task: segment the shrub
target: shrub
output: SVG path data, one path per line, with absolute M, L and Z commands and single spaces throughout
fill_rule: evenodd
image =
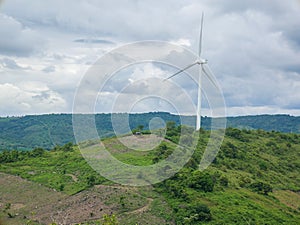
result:
M 202 173 L 199 171 L 195 171 L 192 176 L 191 181 L 190 179 L 189 185 L 190 187 L 195 189 L 204 191 L 205 192 L 212 192 L 214 188 L 215 182 L 215 181 L 211 175 L 207 173 Z
M 222 186 L 227 187 L 229 182 L 228 178 L 225 176 L 221 176 L 219 181 Z
M 36 157 L 42 156 L 44 154 L 45 150 L 42 148 L 36 148 L 31 152 L 31 156 Z
M 271 185 L 263 182 L 255 182 L 251 184 L 250 185 L 249 187 L 254 191 L 261 194 L 268 195 L 269 192 L 272 192 L 273 189 L 272 189 Z
M 93 175 L 91 175 L 87 177 L 87 183 L 89 187 L 93 187 L 91 186 L 95 185 L 96 181 L 96 177 Z
M 117 225 L 119 224 L 117 219 L 115 215 L 114 214 L 110 215 L 104 214 L 102 219 L 103 223 L 101 224 L 106 225 Z
M 212 218 L 210 210 L 206 205 L 199 203 L 196 203 L 189 205 L 183 209 L 182 209 L 177 212 L 177 216 L 179 220 L 181 223 L 179 224 L 199 224 L 200 221 L 210 221 Z
M 62 151 L 68 152 L 73 151 L 73 144 L 70 142 L 66 144 L 61 147 Z

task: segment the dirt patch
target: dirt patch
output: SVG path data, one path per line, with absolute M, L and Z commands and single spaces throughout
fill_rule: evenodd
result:
M 118 138 L 119 141 L 126 146 L 131 149 L 142 151 L 147 151 L 152 150 L 160 144 L 164 139 L 155 135 L 151 135 L 153 134 L 149 135 L 132 135 Z
M 20 210 L 20 209 L 25 207 L 25 204 L 17 203 L 13 204 L 11 206 L 12 211 L 13 210 Z
M 55 204 L 68 196 L 62 193 L 55 192 L 51 189 L 29 181 L 23 179 L 17 176 L 7 175 L 9 174 L 0 173 L 0 199 L 1 205 L 0 212 L 0 217 L 2 217 L 5 223 L 3 224 L 26 224 L 27 220 L 35 220 L 35 215 L 38 209 L 46 207 L 46 206 Z M 6 212 L 3 211 L 7 204 L 10 204 L 10 208 L 6 210 Z M 14 216 L 14 218 L 8 218 L 8 213 Z
M 102 218 L 103 214 L 112 214 L 113 212 L 110 207 L 106 205 L 99 197 L 99 193 L 92 191 L 85 191 L 72 196 L 71 196 L 61 201 L 54 205 L 49 205 L 45 208 L 41 209 L 37 214 L 37 219 L 42 222 L 48 224 L 52 222 L 55 222 L 59 224 L 74 224 L 86 221 Z
M 58 224 L 75 224 L 102 218 L 104 214 L 114 214 L 119 218 L 133 218 L 140 218 L 142 214 L 148 217 L 157 218 L 148 211 L 153 200 L 150 196 L 145 196 L 140 192 L 138 188 L 118 185 L 107 186 L 105 185 L 99 185 L 71 196 L 53 190 L 36 183 L 25 180 L 19 177 L 0 173 L 0 218 L 4 219 L 5 224 L 9 225 L 20 224 L 25 224 L 29 221 L 36 221 L 36 223 L 47 224 L 54 222 Z M 15 218 L 8 218 L 7 212 L 2 212 L 7 203 L 11 204 L 9 211 Z

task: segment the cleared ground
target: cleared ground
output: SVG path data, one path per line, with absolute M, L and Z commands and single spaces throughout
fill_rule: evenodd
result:
M 152 204 L 155 200 L 155 206 L 159 205 L 166 210 L 170 210 L 164 202 L 157 194 L 152 191 L 151 187 L 140 189 L 116 185 L 111 186 L 99 185 L 71 196 L 62 193 L 33 182 L 28 181 L 16 176 L 0 173 L 0 216 L 2 223 L 7 225 L 24 224 L 49 224 L 53 222 L 60 224 L 74 224 L 88 221 L 101 219 L 104 214 L 115 214 L 120 222 L 120 224 L 130 224 L 139 221 L 144 218 L 143 224 L 163 224 L 167 221 L 157 216 L 152 211 Z

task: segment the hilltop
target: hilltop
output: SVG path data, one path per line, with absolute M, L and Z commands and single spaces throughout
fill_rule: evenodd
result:
M 49 114 L 47 115 L 31 115 L 20 117 L 5 117 L 0 118 L 0 150 L 9 150 L 13 149 L 24 150 L 29 150 L 37 147 L 41 147 L 49 150 L 57 145 L 63 145 L 69 142 L 75 143 L 72 124 L 72 114 Z M 261 129 L 267 131 L 276 131 L 288 133 L 300 133 L 300 117 L 296 117 L 287 115 L 259 115 L 255 116 L 227 117 L 227 127 L 232 127 L 242 129 Z M 175 121 L 178 125 L 180 122 L 180 116 L 163 112 L 153 112 L 151 113 L 129 114 L 129 125 L 132 130 L 140 125 L 142 125 L 147 131 L 149 122 L 153 118 L 158 117 L 163 119 L 165 121 Z M 114 134 L 111 122 L 111 114 L 96 114 L 95 116 L 96 126 L 100 137 L 109 137 L 114 136 Z M 209 131 L 211 124 L 211 117 L 203 117 L 201 127 Z M 181 118 L 184 120 L 184 124 L 194 126 L 195 122 L 195 116 L 183 116 Z

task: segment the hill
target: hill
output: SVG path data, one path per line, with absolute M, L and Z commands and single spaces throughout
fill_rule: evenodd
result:
M 61 145 L 75 141 L 72 126 L 72 114 L 50 114 L 48 115 L 32 115 L 20 117 L 10 117 L 0 118 L 0 150 L 9 150 L 13 149 L 24 150 L 29 150 L 37 147 L 41 147 L 46 149 L 50 149 L 57 145 Z M 296 117 L 287 115 L 259 115 L 255 116 L 227 117 L 227 127 L 231 127 L 243 129 L 262 129 L 268 131 L 277 131 L 289 133 L 300 133 L 300 117 Z M 162 112 L 151 112 L 153 113 L 129 114 L 129 125 L 132 130 L 140 125 L 144 126 L 144 129 L 149 129 L 148 124 L 151 119 L 157 117 L 161 118 L 165 121 L 175 121 L 178 125 L 180 122 L 180 116 Z M 111 122 L 111 114 L 96 114 L 95 116 L 96 126 L 100 137 L 106 137 L 113 136 L 114 134 Z M 192 126 L 195 124 L 195 117 L 191 116 L 182 116 L 183 121 L 184 124 Z M 207 117 L 202 117 L 202 127 L 207 130 L 209 130 L 211 125 L 211 118 Z
M 249 116 L 229 117 L 227 119 L 228 123 L 228 127 L 231 127 L 243 129 L 261 129 L 267 131 L 277 131 L 287 133 L 300 133 L 300 117 L 291 116 L 287 115 L 257 115 L 253 116 Z
M 0 216 L 10 224 L 17 224 L 25 218 L 38 224 L 46 224 L 50 222 L 63 223 L 62 218 L 56 214 L 68 215 L 66 224 L 83 222 L 92 224 L 99 220 L 106 214 L 115 215 L 120 224 L 268 224 L 272 225 L 281 224 L 298 225 L 300 221 L 300 180 L 299 176 L 300 166 L 300 134 L 269 132 L 261 130 L 241 130 L 233 128 L 227 128 L 225 138 L 218 155 L 209 168 L 201 173 L 197 167 L 210 135 L 208 131 L 202 130 L 197 134 L 200 138 L 195 151 L 191 159 L 175 176 L 154 185 L 140 188 L 133 188 L 114 184 L 93 171 L 82 157 L 77 147 L 69 144 L 46 151 L 42 149 L 36 149 L 32 151 L 7 151 L 0 153 L 0 171 L 6 174 L 0 174 L 1 191 Z M 107 148 L 116 158 L 125 163 L 139 166 L 153 164 L 168 157 L 173 151 L 176 145 L 180 129 L 173 127 L 167 130 L 167 138 L 151 151 L 133 151 L 121 144 L 117 138 L 113 137 L 104 139 L 104 143 Z M 43 198 L 36 203 L 38 207 L 33 209 L 34 214 L 30 214 L 33 198 L 25 197 L 27 204 L 21 198 L 24 194 L 31 195 L 31 191 L 24 186 L 22 195 L 16 197 L 16 190 L 21 187 L 19 182 L 24 182 L 28 185 L 41 185 L 41 196 L 45 189 L 49 191 L 55 189 L 57 194 L 65 196 L 58 204 L 54 195 L 49 203 L 50 207 L 43 210 Z M 76 216 L 76 205 L 83 205 L 81 217 Z M 32 187 L 32 192 L 39 193 L 36 187 Z M 93 142 L 88 142 L 86 146 L 93 147 Z M 10 204 L 10 209 L 4 208 Z M 53 214 L 51 219 L 49 212 Z

